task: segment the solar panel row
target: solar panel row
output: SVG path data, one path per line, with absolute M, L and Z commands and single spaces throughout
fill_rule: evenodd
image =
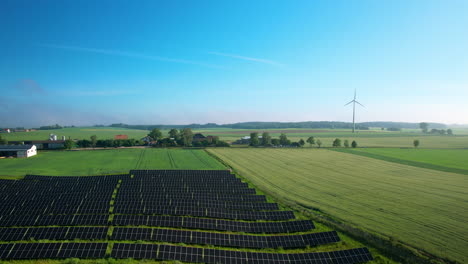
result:
M 114 207 L 114 213 L 119 214 L 143 214 L 174 215 L 187 216 L 204 217 L 226 219 L 255 220 L 265 220 L 274 221 L 294 219 L 295 217 L 292 211 L 237 211 L 213 208 L 208 208 L 178 207 Z
M 108 244 L 106 243 L 18 243 L 14 244 L 0 244 L 0 259 L 43 259 L 66 258 L 104 258 Z
M 0 216 L 0 226 L 6 227 L 13 226 L 108 226 L 109 215 L 8 215 L 6 216 Z
M 166 260 L 174 260 L 197 263 L 259 263 L 263 264 L 278 263 L 284 264 L 295 263 L 310 263 L 351 264 L 360 263 L 369 261 L 373 259 L 366 247 L 362 248 L 338 251 L 314 253 L 293 253 L 289 254 L 248 252 L 208 249 L 165 245 L 143 244 L 137 244 L 115 243 L 110 257 L 121 259 L 124 258 Z
M 116 198 L 118 200 L 126 200 L 141 199 L 145 200 L 158 199 L 195 199 L 201 201 L 217 201 L 240 202 L 266 202 L 266 197 L 262 195 L 245 195 L 223 194 L 215 194 L 193 193 L 160 193 L 156 192 L 152 193 L 146 193 L 124 192 L 119 189 Z
M 108 231 L 108 227 L 47 227 L 39 228 L 0 228 L 0 241 L 10 241 L 33 240 L 62 240 L 85 239 L 89 240 L 106 239 Z
M 236 203 L 221 201 L 200 201 L 193 199 L 180 200 L 176 199 L 161 199 L 141 200 L 125 201 L 117 199 L 114 204 L 114 208 L 119 207 L 128 207 L 141 206 L 145 207 L 147 206 L 151 207 L 158 206 L 185 206 L 196 207 L 219 208 L 223 208 L 237 210 L 279 210 L 278 204 L 274 203 Z
M 189 229 L 201 229 L 253 233 L 288 233 L 308 231 L 315 228 L 312 221 L 306 220 L 298 221 L 276 222 L 249 222 L 213 219 L 198 218 L 174 216 L 156 216 L 134 215 L 115 215 L 112 222 L 112 225 L 119 226 L 146 226 L 169 227 L 179 227 Z
M 335 231 L 315 233 L 302 235 L 261 236 L 228 234 L 192 231 L 165 229 L 143 228 L 114 228 L 111 240 L 138 240 L 157 241 L 192 244 L 201 244 L 221 246 L 231 247 L 254 248 L 304 248 L 308 246 L 314 246 L 322 244 L 326 244 L 341 241 Z

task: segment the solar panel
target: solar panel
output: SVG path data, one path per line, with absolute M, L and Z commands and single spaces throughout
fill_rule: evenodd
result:
M 107 249 L 108 243 L 63 243 L 60 250 L 57 255 L 58 258 L 103 258 Z
M 297 263 L 320 263 L 355 264 L 370 261 L 373 259 L 366 247 L 362 248 L 347 250 L 327 252 L 307 253 L 288 253 L 290 254 L 278 253 L 244 252 L 236 251 L 189 247 L 165 245 L 132 244 L 120 243 L 115 243 L 111 255 L 114 258 L 126 258 L 166 260 L 175 260 L 187 262 L 198 263 L 263 263 L 268 264 L 272 263 L 276 264 Z

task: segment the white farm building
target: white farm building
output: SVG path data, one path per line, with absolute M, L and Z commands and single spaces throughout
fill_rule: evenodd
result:
M 0 145 L 0 157 L 12 157 L 25 158 L 37 155 L 37 149 L 35 145 Z

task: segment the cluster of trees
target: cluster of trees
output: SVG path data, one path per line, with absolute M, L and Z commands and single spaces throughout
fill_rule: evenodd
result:
M 442 129 L 433 129 L 435 128 L 431 129 L 430 133 L 432 134 L 449 135 L 453 135 L 453 133 L 452 129 L 446 129 L 448 130 Z
M 79 140 L 76 143 L 77 146 L 81 148 L 108 147 L 129 147 L 133 146 L 142 145 L 142 142 L 138 140 L 133 139 L 129 139 L 115 140 L 111 139 L 101 140 L 97 140 L 97 137 L 94 135 L 90 137 L 90 140 L 85 139 Z M 66 141 L 65 144 L 67 143 Z
M 213 137 L 209 137 L 203 140 L 194 141 L 194 135 L 191 128 L 184 128 L 180 130 L 173 128 L 168 132 L 168 137 L 163 137 L 162 133 L 159 128 L 154 128 L 147 136 L 156 142 L 152 146 L 159 147 L 174 147 L 178 146 L 191 147 L 231 147 L 228 143 L 220 140 L 217 136 Z
M 419 127 L 422 131 L 424 133 L 438 134 L 445 135 L 453 135 L 453 133 L 452 129 L 448 129 L 446 130 L 442 128 L 441 129 L 433 128 L 429 131 L 429 128 L 431 124 L 424 122 L 423 122 L 419 124 Z
M 0 145 L 6 145 L 8 143 L 6 139 L 2 139 L 2 137 L 0 134 Z
M 353 148 L 356 148 L 358 146 L 356 141 L 354 139 L 351 143 L 351 146 L 348 140 L 347 139 L 343 141 L 343 146 L 347 148 L 351 147 L 350 146 Z M 341 139 L 337 138 L 332 142 L 332 146 L 335 147 L 340 147 L 342 146 L 342 142 Z
M 42 126 L 37 129 L 42 130 L 49 130 L 58 129 L 62 129 L 63 127 L 57 124 L 53 125 L 45 126 Z
M 293 142 L 287 138 L 286 134 L 282 133 L 279 138 L 272 138 L 268 132 L 263 132 L 261 138 L 259 137 L 259 133 L 255 132 L 250 133 L 250 146 L 258 146 L 271 147 L 275 146 L 292 147 L 303 147 L 307 142 L 312 148 L 312 145 L 317 145 L 318 149 L 322 146 L 323 142 L 319 139 L 316 140 L 313 136 L 309 137 L 305 142 L 302 138 L 298 142 Z M 351 147 L 355 148 L 358 146 L 356 141 L 353 140 L 351 145 L 348 140 L 344 140 L 343 145 L 345 147 Z M 341 147 L 342 143 L 341 139 L 336 138 L 332 143 L 332 147 Z

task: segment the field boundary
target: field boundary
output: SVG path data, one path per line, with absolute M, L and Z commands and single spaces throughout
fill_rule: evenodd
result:
M 468 170 L 456 168 L 447 167 L 433 164 L 415 161 L 400 159 L 372 153 L 357 151 L 351 149 L 335 148 L 328 148 L 328 150 L 345 153 L 352 154 L 385 161 L 390 162 L 402 164 L 420 168 L 436 170 L 446 172 L 461 174 L 468 175 Z
M 418 263 L 423 264 L 446 263 L 455 264 L 459 262 L 442 258 L 434 255 L 421 249 L 415 247 L 404 243 L 391 237 L 385 237 L 381 235 L 364 230 L 358 227 L 347 224 L 342 220 L 321 211 L 317 208 L 310 208 L 297 203 L 286 198 L 280 198 L 272 193 L 257 186 L 250 181 L 224 160 L 216 155 L 205 149 L 207 153 L 228 168 L 237 176 L 254 188 L 260 191 L 276 202 L 281 206 L 291 209 L 304 215 L 314 220 L 339 231 L 361 243 L 369 245 L 377 250 L 383 255 L 395 261 L 403 263 Z

